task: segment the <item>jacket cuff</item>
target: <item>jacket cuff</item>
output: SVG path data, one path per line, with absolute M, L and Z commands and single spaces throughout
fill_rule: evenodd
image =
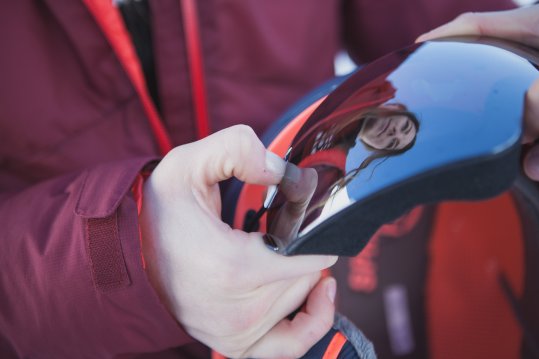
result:
M 102 306 L 101 311 L 110 313 L 114 322 L 118 324 L 118 330 L 122 330 L 128 336 L 144 333 L 146 342 L 150 341 L 151 345 L 140 347 L 140 351 L 157 350 L 178 346 L 195 341 L 189 337 L 163 305 L 149 281 L 142 263 L 137 205 L 130 191 L 137 176 L 149 165 L 156 162 L 154 158 L 143 158 L 125 162 L 120 166 L 116 163 L 101 165 L 86 174 L 74 212 L 83 219 L 86 233 L 86 243 L 95 291 L 98 303 Z M 141 338 L 125 338 L 126 348 Z

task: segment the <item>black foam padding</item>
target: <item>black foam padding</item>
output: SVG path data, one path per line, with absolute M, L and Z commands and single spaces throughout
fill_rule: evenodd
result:
M 532 182 L 523 176 L 519 176 L 511 189 L 522 225 L 524 244 L 524 285 L 523 292 L 517 303 L 517 307 L 512 306 L 512 310 L 523 333 L 521 352 L 521 359 L 530 359 L 539 357 L 539 306 L 536 304 L 539 303 L 539 184 Z
M 329 254 L 343 256 L 355 256 L 362 250 L 379 227 L 396 219 L 418 205 L 435 203 L 446 200 L 479 200 L 493 197 L 509 189 L 520 171 L 520 143 L 515 143 L 512 147 L 496 155 L 479 157 L 427 172 L 379 192 L 344 209 L 326 220 L 314 229 L 290 243 L 284 250 L 284 254 L 288 255 L 307 254 Z

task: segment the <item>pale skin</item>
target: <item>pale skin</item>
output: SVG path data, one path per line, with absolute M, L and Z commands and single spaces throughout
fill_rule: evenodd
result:
M 369 118 L 365 119 L 365 123 L 360 130 L 359 137 L 366 143 L 372 147 L 381 150 L 400 150 L 407 146 L 414 140 L 417 131 L 413 122 L 409 117 L 402 115 L 397 115 L 380 118 Z
M 477 13 L 465 13 L 454 20 L 419 37 L 416 41 L 421 42 L 445 37 L 467 35 L 482 35 L 508 39 L 539 49 L 539 5 L 535 5 L 508 11 Z M 536 142 L 539 137 L 539 80 L 536 80 L 530 87 L 526 95 L 525 101 L 524 130 L 523 143 L 528 144 Z M 524 170 L 528 177 L 535 181 L 539 181 L 539 144 L 535 143 L 525 155 L 523 165 Z
M 159 164 L 145 184 L 143 205 L 140 222 L 142 232 L 143 254 L 146 260 L 148 276 L 166 307 L 191 336 L 229 357 L 281 358 L 301 356 L 329 330 L 333 321 L 336 284 L 333 278 L 320 279 L 320 270 L 335 264 L 336 257 L 314 256 L 283 257 L 267 249 L 260 233 L 247 233 L 232 229 L 220 221 L 220 196 L 217 182 L 234 176 L 246 182 L 267 185 L 279 183 L 284 173 L 284 162 L 266 151 L 252 130 L 245 126 L 236 126 L 217 133 L 203 140 L 175 148 Z M 455 20 L 420 37 L 420 41 L 456 35 L 477 34 L 506 38 L 539 48 L 539 5 L 527 8 L 504 12 L 462 15 Z M 539 80 L 530 87 L 526 97 L 525 129 L 524 142 L 529 144 L 539 137 Z M 530 179 L 539 180 L 539 145 L 534 145 L 525 156 L 524 168 Z M 306 298 L 306 309 L 290 320 L 284 318 L 304 303 Z
M 175 148 L 163 159 L 145 183 L 140 221 L 144 256 L 146 261 L 148 277 L 168 310 L 191 336 L 228 357 L 289 358 L 301 356 L 329 330 L 333 322 L 336 283 L 333 278 L 320 279 L 320 271 L 334 264 L 336 256 L 308 256 L 286 257 L 275 253 L 264 246 L 261 233 L 247 233 L 232 229 L 220 220 L 221 202 L 218 183 L 230 177 L 236 177 L 248 183 L 270 185 L 279 183 L 284 175 L 285 162 L 277 156 L 267 151 L 251 129 L 246 126 L 234 126 L 196 142 Z M 290 320 L 285 318 L 306 301 L 305 309 Z

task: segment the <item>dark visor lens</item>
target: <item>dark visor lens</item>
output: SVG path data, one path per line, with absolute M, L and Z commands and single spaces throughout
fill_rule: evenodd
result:
M 291 144 L 288 169 L 267 210 L 267 242 L 280 252 L 286 254 L 306 253 L 355 254 L 362 248 L 370 236 L 382 223 L 375 221 L 360 221 L 370 215 L 368 206 L 361 206 L 377 196 L 410 180 L 477 158 L 484 158 L 503 153 L 519 142 L 521 131 L 520 121 L 523 110 L 523 95 L 538 73 L 529 60 L 535 56 L 526 49 L 503 42 L 474 38 L 419 44 L 391 54 L 361 69 L 328 96 L 301 128 Z M 357 245 L 351 250 L 310 247 L 305 242 L 324 234 L 319 228 L 332 226 L 332 237 L 323 240 L 339 243 L 341 230 L 348 243 L 355 235 Z M 418 203 L 408 199 L 403 204 L 397 205 L 407 193 L 392 192 L 392 197 L 382 197 L 393 218 Z M 347 213 L 345 221 L 338 221 L 342 213 Z M 397 214 L 392 208 L 398 208 Z

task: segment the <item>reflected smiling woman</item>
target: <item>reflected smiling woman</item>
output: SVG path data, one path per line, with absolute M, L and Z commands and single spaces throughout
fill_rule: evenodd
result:
M 350 121 L 357 124 L 355 126 L 357 133 L 352 144 L 341 143 L 337 146 L 346 148 L 346 156 L 348 153 L 349 149 L 355 146 L 355 140 L 359 140 L 371 153 L 359 166 L 346 174 L 339 185 L 340 188 L 345 185 L 374 160 L 380 158 L 386 158 L 404 153 L 414 145 L 419 128 L 419 122 L 414 114 L 406 110 L 404 106 L 400 104 L 390 104 L 367 110 L 361 114 L 354 116 L 355 120 Z M 341 130 L 346 132 L 349 125 L 343 124 L 344 128 Z M 344 165 L 341 170 L 344 172 Z
M 307 226 L 317 218 L 326 204 L 343 188 L 374 160 L 399 155 L 413 147 L 419 130 L 419 122 L 414 114 L 408 111 L 403 105 L 394 103 L 343 111 L 336 111 L 321 121 L 299 141 L 300 146 L 295 148 L 297 152 L 294 158 L 300 174 L 291 177 L 302 178 L 303 187 L 297 183 L 290 183 L 286 177 L 281 184 L 281 197 L 275 200 L 268 212 L 268 232 L 279 238 L 281 243 L 295 238 L 298 232 Z M 361 144 L 369 153 L 358 167 L 346 172 L 346 160 L 350 149 Z M 318 178 L 307 181 L 304 177 L 313 175 Z M 310 172 L 305 172 L 307 168 L 311 168 Z
M 365 145 L 371 149 L 386 150 L 401 150 L 409 148 L 414 143 L 419 125 L 417 120 L 413 114 L 402 109 L 397 105 L 389 105 L 395 108 L 394 113 L 389 112 L 385 113 L 379 113 L 378 119 L 373 112 L 364 119 L 358 137 Z
M 312 135 L 313 140 L 304 142 L 303 157 L 298 163 L 298 167 L 311 167 L 317 169 L 319 177 L 319 188 L 328 188 L 328 184 L 344 177 L 354 177 L 361 170 L 365 168 L 375 159 L 393 156 L 403 153 L 413 147 L 419 128 L 419 122 L 414 114 L 410 112 L 401 104 L 386 104 L 375 107 L 366 108 L 346 114 L 341 114 L 327 121 L 323 121 L 325 125 Z M 360 142 L 370 153 L 358 167 L 345 174 L 345 168 L 346 158 L 350 149 L 356 146 Z M 326 174 L 329 170 L 333 175 Z M 331 182 L 327 182 L 325 178 Z
M 326 134 L 317 134 L 318 139 L 326 138 L 322 147 L 318 141 L 314 141 L 310 156 L 300 162 L 299 167 L 311 167 L 316 169 L 318 174 L 318 185 L 311 202 L 311 209 L 322 207 L 331 194 L 345 186 L 363 170 L 375 160 L 381 158 L 387 158 L 401 154 L 413 147 L 419 128 L 419 122 L 414 114 L 410 112 L 401 104 L 385 104 L 377 107 L 364 109 L 351 115 L 342 117 L 336 124 L 332 125 Z M 356 146 L 359 141 L 370 153 L 359 166 L 346 173 L 345 167 L 347 154 L 351 148 Z
M 307 145 L 303 152 L 309 149 L 310 153 L 299 162 L 298 166 L 303 168 L 310 167 L 316 170 L 318 177 L 318 182 L 311 199 L 303 223 L 300 228 L 304 228 L 318 217 L 329 199 L 334 197 L 338 191 L 343 188 L 376 159 L 387 158 L 401 154 L 413 147 L 419 130 L 419 122 L 414 114 L 410 112 L 401 104 L 395 103 L 391 104 L 385 104 L 375 107 L 368 107 L 345 114 L 341 113 L 325 122 L 324 129 L 320 128 L 315 135 L 311 145 Z M 368 156 L 362 161 L 358 167 L 346 172 L 345 167 L 349 150 L 358 145 L 359 141 L 369 152 Z

